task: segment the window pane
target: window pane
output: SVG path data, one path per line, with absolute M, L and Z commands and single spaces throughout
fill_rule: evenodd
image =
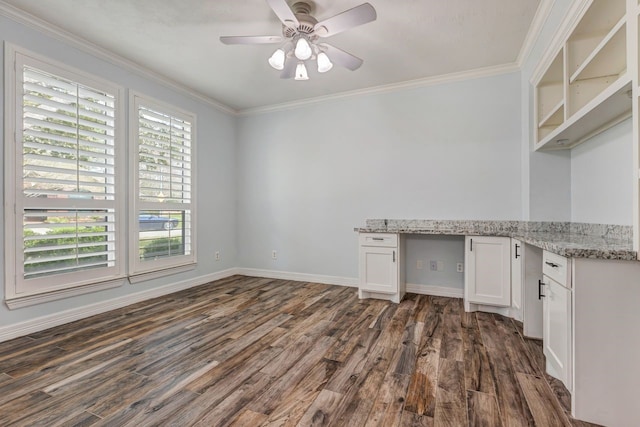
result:
M 138 146 L 139 152 L 139 200 L 162 203 L 180 203 L 189 204 L 191 200 L 191 124 L 184 120 L 144 107 L 139 107 L 138 115 L 139 125 Z
M 113 210 L 45 210 L 27 209 L 23 217 L 24 269 L 24 278 L 36 277 L 51 274 L 58 274 L 100 267 L 110 267 L 115 265 L 115 214 Z
M 191 219 L 191 215 L 190 211 L 171 210 L 152 210 L 148 211 L 141 211 L 138 216 L 139 238 L 139 257 L 141 261 L 157 260 L 157 259 L 181 255 L 187 255 L 191 254 L 190 240 Z
M 23 192 L 26 197 L 55 198 L 78 198 L 100 200 L 114 200 L 115 194 L 115 115 L 115 97 L 111 95 L 29 67 L 24 67 L 23 110 Z

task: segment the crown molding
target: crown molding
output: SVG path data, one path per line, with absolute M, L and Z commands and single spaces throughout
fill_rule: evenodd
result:
M 564 45 L 565 40 L 567 40 L 571 32 L 575 27 L 589 5 L 590 0 L 575 0 L 570 6 L 563 19 L 533 72 L 531 76 L 530 83 L 535 86 L 540 80 L 544 73 L 556 56 L 559 51 Z
M 229 114 L 236 115 L 238 111 L 216 100 L 206 96 L 166 76 L 151 70 L 131 60 L 125 58 L 54 25 L 0 0 L 0 14 L 20 24 L 30 27 L 43 33 L 48 36 L 63 42 L 86 53 L 135 73 L 150 80 L 182 93 L 196 100 Z
M 520 52 L 516 61 L 519 67 L 522 67 L 523 63 L 527 60 L 533 49 L 538 39 L 543 27 L 546 22 L 555 3 L 555 0 L 542 0 L 535 14 L 524 41 L 521 48 Z
M 447 74 L 390 84 L 349 91 L 289 102 L 258 107 L 238 110 L 238 115 L 243 116 L 287 110 L 307 105 L 356 96 L 393 92 L 401 90 L 425 87 L 434 85 L 488 77 L 520 71 L 518 64 L 514 63 L 500 65 L 480 68 L 472 70 Z

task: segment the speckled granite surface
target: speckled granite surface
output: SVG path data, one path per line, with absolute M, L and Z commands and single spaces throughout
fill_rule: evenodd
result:
M 470 235 L 503 236 L 517 238 L 528 244 L 547 250 L 566 257 L 626 260 L 637 260 L 637 253 L 633 251 L 632 238 L 632 227 L 615 225 L 560 222 L 495 221 L 481 221 L 463 220 L 459 221 L 445 220 L 427 220 L 367 219 L 365 227 L 354 229 L 359 232 L 382 232 L 416 234 L 451 235 Z

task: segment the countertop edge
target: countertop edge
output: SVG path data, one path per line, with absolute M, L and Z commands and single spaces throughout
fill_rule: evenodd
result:
M 633 261 L 638 261 L 637 252 L 632 250 L 616 249 L 602 249 L 590 247 L 568 247 L 558 243 L 546 241 L 543 239 L 531 237 L 518 231 L 500 231 L 490 230 L 485 232 L 477 230 L 427 229 L 400 229 L 355 227 L 354 231 L 360 233 L 381 233 L 404 234 L 437 235 L 468 236 L 487 236 L 508 237 L 520 240 L 525 243 L 556 254 L 570 258 L 581 258 L 610 260 Z

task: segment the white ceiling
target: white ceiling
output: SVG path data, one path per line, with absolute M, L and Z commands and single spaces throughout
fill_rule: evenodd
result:
M 523 45 L 541 0 L 368 0 L 377 10 L 377 20 L 329 38 L 328 42 L 363 59 L 364 63 L 360 70 L 350 71 L 336 66 L 329 72 L 321 75 L 310 69 L 310 81 L 282 80 L 266 61 L 278 45 L 240 46 L 223 45 L 218 38 L 223 35 L 280 35 L 281 25 L 265 0 L 59 0 L 53 1 L 31 0 L 4 0 L 5 2 L 154 71 L 236 110 L 243 110 L 294 101 L 483 68 L 515 63 Z M 317 0 L 314 15 L 320 21 L 362 3 L 365 0 Z

